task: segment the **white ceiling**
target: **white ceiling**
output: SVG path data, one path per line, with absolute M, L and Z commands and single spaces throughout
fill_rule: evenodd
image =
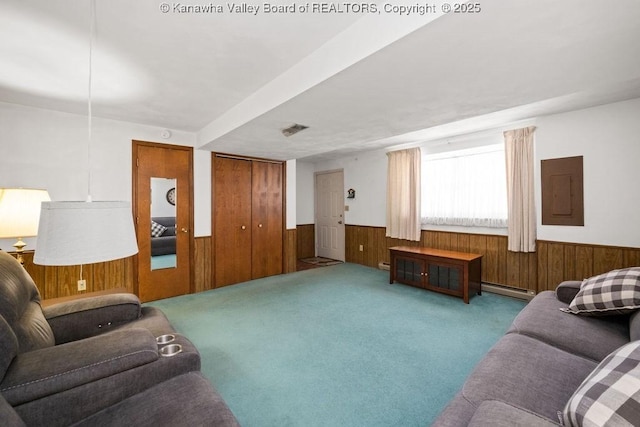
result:
M 197 133 L 201 149 L 280 159 L 324 159 L 352 152 L 453 136 L 548 114 L 640 97 L 640 0 L 618 0 L 614 3 L 591 0 L 481 0 L 479 14 L 443 14 L 437 1 L 438 13 L 404 16 L 384 12 L 384 1 L 379 3 L 377 14 L 329 13 L 231 13 L 228 8 L 233 2 L 168 3 L 171 11 L 162 14 L 159 0 L 97 0 L 93 50 L 92 115 Z M 0 0 L 0 101 L 84 114 L 87 109 L 90 8 L 88 0 Z M 178 13 L 174 5 L 220 4 L 223 13 Z M 280 130 L 294 123 L 310 126 L 307 130 L 286 139 Z M 392 3 L 409 5 L 422 4 L 406 0 Z M 295 4 L 288 0 L 280 0 L 270 4 Z

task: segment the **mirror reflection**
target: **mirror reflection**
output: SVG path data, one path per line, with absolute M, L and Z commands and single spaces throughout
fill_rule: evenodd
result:
M 151 177 L 151 184 L 151 269 L 153 270 L 171 268 L 177 268 L 176 249 L 176 207 L 175 205 L 177 200 L 176 187 L 177 179 L 172 179 Z

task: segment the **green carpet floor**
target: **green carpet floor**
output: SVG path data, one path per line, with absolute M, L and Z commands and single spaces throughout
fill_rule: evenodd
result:
M 177 330 L 192 340 L 201 353 L 203 373 L 211 380 L 243 426 L 428 426 L 460 387 L 474 366 L 504 333 L 525 302 L 489 293 L 473 297 L 468 306 L 460 299 L 398 284 L 388 285 L 388 272 L 347 263 L 261 279 L 211 291 L 158 301 L 150 304 L 163 310 Z

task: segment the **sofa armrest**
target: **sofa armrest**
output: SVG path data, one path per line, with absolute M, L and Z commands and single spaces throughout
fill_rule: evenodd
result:
M 103 333 L 119 325 L 139 319 L 141 315 L 140 301 L 136 295 L 127 293 L 113 294 L 89 297 L 56 304 L 43 308 L 43 312 L 54 333 L 57 345 L 86 338 Z
M 0 386 L 0 391 L 9 404 L 16 406 L 52 395 L 156 361 L 159 357 L 156 339 L 147 329 L 132 328 L 127 330 L 117 331 L 82 340 L 20 354 L 14 358 Z
M 512 427 L 516 426 L 539 427 L 558 427 L 560 424 L 534 413 L 501 401 L 493 400 L 489 400 L 481 403 L 468 425 L 468 427 L 484 427 L 488 426 L 497 427 Z
M 556 289 L 556 296 L 558 300 L 567 304 L 570 304 L 579 291 L 582 281 L 564 281 L 559 284 Z

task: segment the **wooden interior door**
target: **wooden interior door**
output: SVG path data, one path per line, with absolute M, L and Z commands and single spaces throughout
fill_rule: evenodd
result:
M 251 263 L 252 228 L 251 215 L 252 165 L 251 161 L 213 155 L 213 181 L 212 185 L 213 195 L 213 202 L 214 262 L 214 279 L 215 287 L 219 287 L 250 280 L 252 272 Z
M 283 168 L 282 163 L 277 163 L 261 161 L 252 161 L 252 280 L 282 273 L 283 255 Z
M 193 288 L 192 280 L 193 276 L 193 241 L 192 237 L 193 221 L 193 178 L 192 148 L 186 147 L 137 141 L 133 141 L 133 206 L 139 252 L 137 258 L 137 293 L 141 301 L 150 301 L 190 293 Z M 176 248 L 175 267 L 151 270 L 151 178 L 176 179 L 176 199 L 175 203 L 176 225 Z

